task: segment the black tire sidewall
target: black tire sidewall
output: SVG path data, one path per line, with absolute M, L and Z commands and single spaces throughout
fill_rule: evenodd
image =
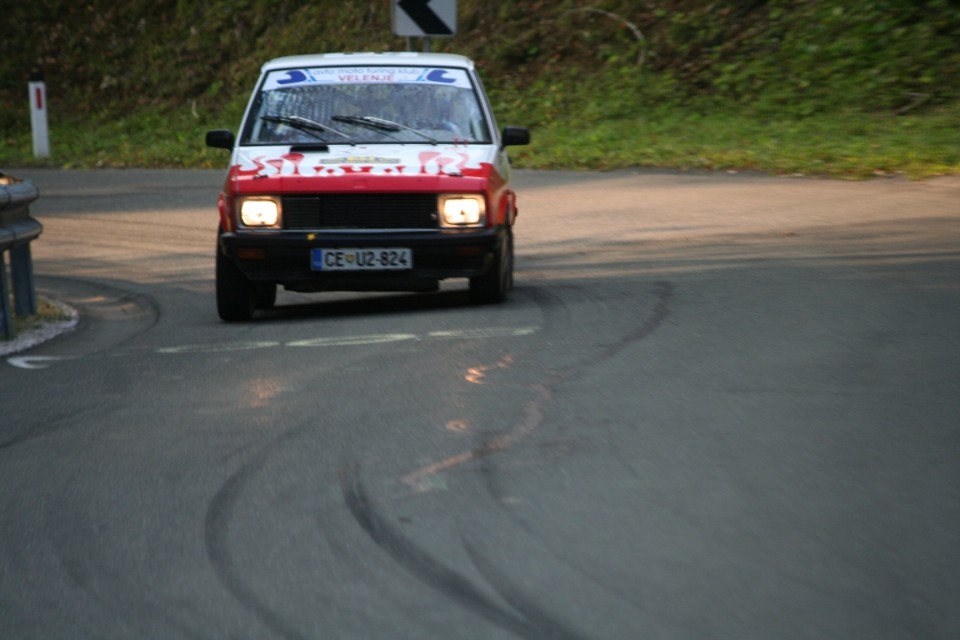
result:
M 248 320 L 252 318 L 256 305 L 257 298 L 255 284 L 248 279 L 231 259 L 225 255 L 218 245 L 216 257 L 216 299 L 218 313 L 221 319 L 228 322 Z

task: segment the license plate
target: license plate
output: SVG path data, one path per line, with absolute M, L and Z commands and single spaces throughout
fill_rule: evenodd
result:
M 316 248 L 311 250 L 311 269 L 319 271 L 365 271 L 400 270 L 411 269 L 413 265 L 411 248 L 339 248 L 335 249 L 321 248 Z

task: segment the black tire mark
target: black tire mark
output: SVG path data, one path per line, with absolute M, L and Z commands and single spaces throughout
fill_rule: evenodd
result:
M 106 289 L 106 295 L 112 296 L 111 305 L 118 306 L 129 303 L 149 313 L 150 320 L 136 330 L 130 332 L 115 342 L 92 350 L 89 354 L 98 354 L 118 346 L 123 345 L 140 335 L 156 327 L 163 318 L 163 313 L 160 304 L 153 298 L 145 294 L 135 292 L 116 285 L 118 281 L 110 279 L 82 279 L 58 276 L 43 276 L 41 284 L 42 289 L 56 288 L 58 283 L 69 286 L 68 291 L 76 291 L 77 287 L 91 289 L 103 296 Z M 96 307 L 92 304 L 74 301 L 70 299 L 70 294 L 56 293 L 57 297 L 76 307 L 79 312 L 86 308 Z M 80 313 L 80 322 L 84 324 L 84 314 Z M 78 325 L 77 329 L 82 329 L 83 325 Z M 118 283 L 124 284 L 125 280 Z
M 465 546 L 469 557 L 492 586 L 520 616 L 490 599 L 467 578 L 431 556 L 402 535 L 375 508 L 364 488 L 356 464 L 341 469 L 339 473 L 344 500 L 352 516 L 373 542 L 416 578 L 493 623 L 524 638 L 540 640 L 581 640 L 582 636 L 564 628 L 532 601 L 524 596 L 489 562 L 466 542 Z M 604 362 L 632 344 L 649 336 L 661 325 L 669 314 L 674 292 L 672 282 L 657 282 L 654 291 L 657 301 L 648 317 L 635 329 L 608 346 L 572 364 L 554 371 L 545 382 L 529 385 L 536 394 L 524 405 L 519 423 L 506 434 L 495 437 L 461 457 L 465 460 L 482 459 L 507 449 L 518 440 L 528 436 L 545 421 L 545 408 L 552 399 L 555 388 L 584 374 L 588 369 Z
M 584 636 L 575 633 L 558 626 L 554 618 L 535 602 L 527 597 L 493 563 L 480 554 L 474 546 L 464 539 L 462 540 L 465 550 L 473 563 L 488 582 L 506 602 L 523 615 L 525 619 L 531 622 L 542 634 L 537 637 L 546 640 L 583 640 Z
M 668 281 L 655 282 L 653 294 L 656 298 L 656 302 L 650 314 L 638 327 L 607 346 L 573 364 L 562 368 L 554 372 L 543 385 L 550 390 L 558 384 L 577 378 L 584 373 L 588 368 L 596 366 L 609 359 L 631 345 L 644 339 L 656 331 L 662 324 L 669 314 L 674 295 L 674 285 Z
M 597 352 L 555 372 L 549 376 L 546 382 L 529 385 L 535 393 L 533 398 L 524 405 L 522 424 L 528 433 L 541 426 L 545 418 L 546 407 L 552 399 L 556 387 L 585 374 L 587 370 L 614 356 L 632 344 L 641 341 L 657 330 L 668 317 L 674 294 L 674 287 L 670 281 L 656 282 L 654 291 L 657 301 L 648 318 L 633 331 Z M 478 450 L 487 455 L 476 455 L 476 459 L 482 459 L 480 473 L 487 491 L 497 505 L 504 507 L 504 493 L 496 481 L 493 465 L 489 459 L 489 454 L 501 451 L 504 447 L 495 447 L 485 442 Z M 627 605 L 635 607 L 640 606 L 614 591 L 578 567 L 564 563 L 572 569 L 594 584 L 615 596 Z M 473 562 L 496 588 L 496 582 L 503 582 L 503 578 L 487 574 L 483 567 L 493 567 L 472 554 Z M 542 537 L 524 522 L 517 519 L 511 510 L 505 509 L 511 519 L 524 531 L 537 538 Z M 563 561 L 559 554 L 552 554 Z M 472 552 L 469 546 L 466 551 Z M 515 608 L 521 609 L 514 603 Z
M 83 418 L 93 417 L 98 420 L 115 412 L 115 408 L 105 411 L 102 407 L 95 407 L 81 411 L 76 411 L 51 417 L 40 422 L 38 426 L 29 428 L 0 443 L 0 454 L 10 448 L 33 440 L 55 435 L 60 432 L 78 428 L 78 425 L 83 424 Z
M 508 449 L 519 440 L 527 437 L 543 425 L 545 418 L 547 405 L 552 401 L 558 386 L 584 375 L 590 368 L 598 365 L 614 356 L 632 344 L 645 338 L 651 334 L 661 325 L 668 315 L 673 297 L 673 284 L 665 281 L 656 283 L 655 293 L 657 302 L 648 318 L 634 330 L 599 351 L 572 364 L 554 371 L 544 382 L 530 383 L 528 387 L 532 393 L 532 398 L 523 405 L 520 418 L 514 426 L 505 433 L 485 440 L 481 445 L 471 451 L 473 459 L 479 459 Z
M 506 517 L 522 531 L 532 538 L 540 541 L 542 549 L 555 558 L 558 563 L 567 567 L 586 581 L 614 597 L 624 604 L 639 612 L 643 612 L 643 605 L 634 601 L 619 591 L 611 588 L 596 576 L 577 565 L 569 561 L 565 555 L 556 551 L 553 547 L 542 535 L 525 520 L 517 515 L 515 511 L 506 507 L 505 499 L 508 495 L 502 489 L 497 481 L 496 474 L 490 461 L 486 460 L 481 464 L 480 473 L 486 490 L 492 497 L 495 504 L 504 512 Z M 480 562 L 474 557 L 474 562 L 491 584 L 495 584 L 496 580 L 485 572 Z
M 186 613 L 181 606 L 166 606 L 122 573 L 108 569 L 108 563 L 102 561 L 104 548 L 101 544 L 97 529 L 89 520 L 85 512 L 67 492 L 78 483 L 79 469 L 73 469 L 62 482 L 65 492 L 57 497 L 51 496 L 44 504 L 42 512 L 43 524 L 48 544 L 68 583 L 79 591 L 102 611 L 103 618 L 108 622 L 95 627 L 88 622 L 88 628 L 77 634 L 81 637 L 96 637 L 96 628 L 105 628 L 130 634 L 154 629 L 153 621 L 160 622 L 170 629 L 172 636 L 200 640 L 205 636 L 185 621 Z
M 435 559 L 397 531 L 376 509 L 365 490 L 357 467 L 353 465 L 340 470 L 341 486 L 345 502 L 355 520 L 377 546 L 383 550 L 410 574 L 442 594 L 500 627 L 529 640 L 581 640 L 580 636 L 566 631 L 533 606 L 526 606 L 522 616 L 516 615 L 488 597 L 466 577 Z M 525 612 L 536 612 L 535 619 L 528 619 Z M 516 602 L 526 601 L 518 597 L 513 597 Z
M 244 581 L 235 567 L 234 561 L 229 549 L 229 528 L 234 509 L 243 491 L 252 478 L 259 473 L 265 464 L 271 449 L 268 448 L 257 455 L 230 476 L 210 502 L 205 519 L 205 544 L 208 558 L 219 580 L 239 603 L 251 612 L 267 627 L 280 636 L 289 640 L 308 640 L 298 630 L 288 625 L 281 615 L 264 603 Z M 292 432 L 288 432 L 285 437 L 290 436 Z
M 572 364 L 554 371 L 544 382 L 530 384 L 529 387 L 533 393 L 533 398 L 524 405 L 520 422 L 514 430 L 528 434 L 541 426 L 545 419 L 547 405 L 552 401 L 557 387 L 564 383 L 574 380 L 583 375 L 590 369 L 613 357 L 631 345 L 642 340 L 652 334 L 662 324 L 669 314 L 674 292 L 673 284 L 668 281 L 656 282 L 654 291 L 657 301 L 648 317 L 636 329 L 591 355 L 587 356 Z
M 543 383 L 532 383 L 528 385 L 534 397 L 523 405 L 520 418 L 512 428 L 501 432 L 501 434 L 487 439 L 479 446 L 439 463 L 428 465 L 402 477 L 401 481 L 409 485 L 416 485 L 425 477 L 439 473 L 473 460 L 481 459 L 490 455 L 508 450 L 518 442 L 531 436 L 544 422 L 545 408 L 552 400 L 555 388 L 586 373 L 590 367 L 595 366 L 612 357 L 631 344 L 645 338 L 656 330 L 668 316 L 673 294 L 673 284 L 665 281 L 656 283 L 657 302 L 650 316 L 635 330 L 597 352 L 574 363 L 556 370 Z M 539 292 L 532 297 L 541 297 L 537 304 L 545 306 L 544 297 L 551 297 L 551 305 L 556 296 Z

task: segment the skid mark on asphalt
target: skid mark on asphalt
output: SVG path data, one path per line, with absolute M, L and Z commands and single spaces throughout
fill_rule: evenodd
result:
M 512 605 L 505 606 L 489 596 L 483 589 L 466 575 L 443 563 L 401 533 L 388 517 L 382 515 L 368 495 L 356 466 L 347 466 L 339 471 L 341 488 L 346 505 L 356 522 L 373 541 L 406 571 L 441 594 L 492 623 L 523 638 L 532 639 L 579 640 L 584 636 L 567 628 L 524 598 L 512 594 L 504 599 Z M 476 563 L 476 553 L 470 556 Z M 528 606 L 518 606 L 522 602 Z
M 557 386 L 576 378 L 595 366 L 614 356 L 628 346 L 641 340 L 653 333 L 668 316 L 674 293 L 673 285 L 669 282 L 657 282 L 654 288 L 656 302 L 647 318 L 632 331 L 579 361 L 556 371 L 543 382 L 530 384 L 533 397 L 523 405 L 520 419 L 509 431 L 487 439 L 478 446 L 421 467 L 401 477 L 400 481 L 418 493 L 430 492 L 443 483 L 433 482 L 433 476 L 470 462 L 507 450 L 536 431 L 543 423 L 545 409 L 551 400 Z M 465 377 L 468 382 L 482 385 L 486 372 L 509 367 L 513 361 L 513 355 L 491 365 L 470 368 Z
M 244 575 L 240 564 L 232 552 L 230 535 L 236 509 L 248 487 L 260 473 L 274 451 L 302 433 L 307 427 L 301 426 L 290 429 L 257 453 L 229 476 L 209 503 L 204 522 L 204 538 L 207 558 L 218 579 L 233 597 L 239 603 L 275 635 L 286 640 L 305 640 L 311 636 L 301 631 L 257 591 L 258 582 Z
M 347 464 L 339 472 L 343 499 L 353 518 L 374 543 L 409 573 L 459 605 L 476 613 L 488 621 L 523 638 L 554 638 L 558 640 L 574 640 L 584 637 L 527 595 L 478 550 L 465 541 L 465 552 L 486 582 L 503 599 L 503 603 L 491 598 L 481 584 L 443 562 L 405 536 L 381 510 L 366 491 L 358 464 Z M 544 381 L 529 385 L 534 396 L 524 404 L 518 421 L 508 432 L 487 438 L 481 445 L 419 468 L 399 479 L 418 494 L 445 487 L 443 472 L 509 449 L 542 426 L 546 409 L 558 385 L 575 379 L 634 343 L 652 334 L 667 319 L 674 294 L 673 284 L 661 281 L 654 286 L 655 302 L 649 314 L 632 331 L 575 362 L 555 371 Z M 511 353 L 490 366 L 472 367 L 465 378 L 471 384 L 483 384 L 487 372 L 512 367 L 515 357 Z

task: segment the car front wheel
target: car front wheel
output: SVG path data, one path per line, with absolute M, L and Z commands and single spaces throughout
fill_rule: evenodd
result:
M 216 258 L 216 299 L 218 313 L 221 319 L 228 322 L 245 321 L 251 319 L 258 302 L 258 293 L 256 284 L 247 278 L 231 259 L 224 255 L 218 246 Z
M 512 231 L 508 228 L 503 240 L 495 252 L 493 264 L 487 272 L 480 276 L 470 278 L 470 292 L 471 298 L 475 303 L 484 304 L 499 303 L 505 301 L 509 290 L 513 288 L 513 273 L 514 253 Z

